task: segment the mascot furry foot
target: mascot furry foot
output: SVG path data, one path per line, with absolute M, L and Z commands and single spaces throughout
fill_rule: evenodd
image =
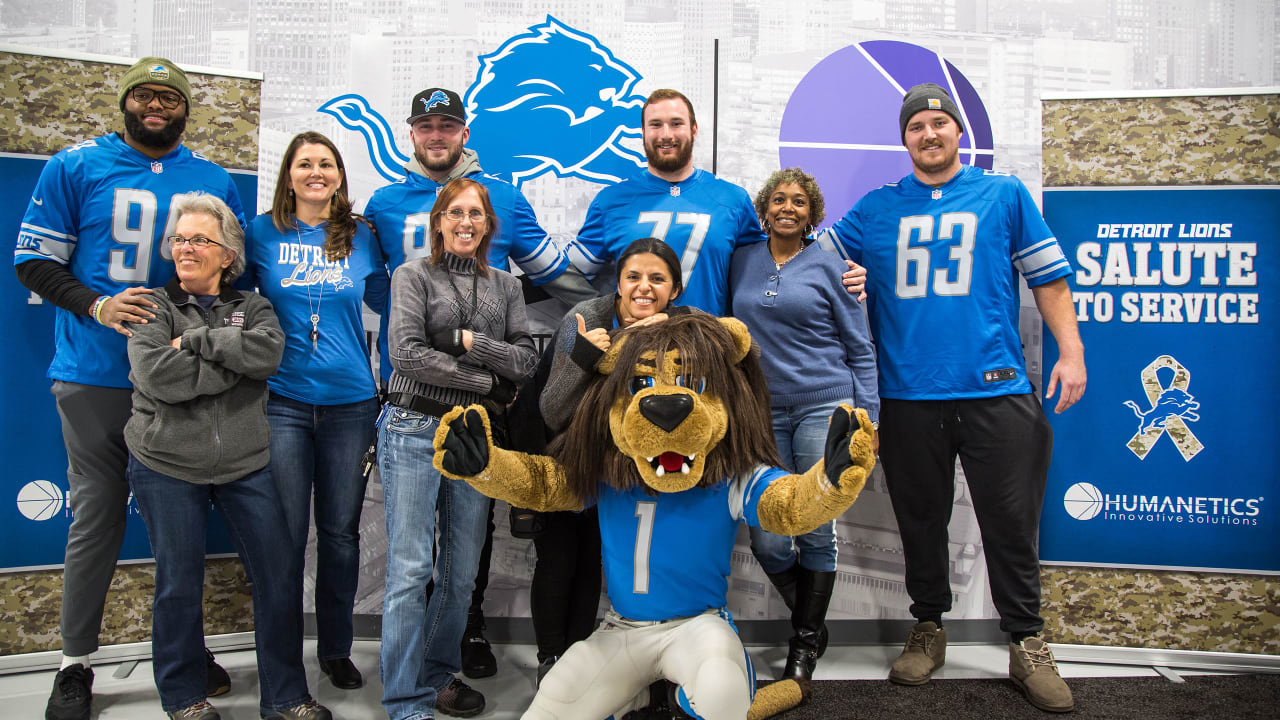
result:
M 782 470 L 772 435 L 767 386 L 746 327 L 737 320 L 690 314 L 645 327 L 622 330 L 598 365 L 599 376 L 588 386 L 564 435 L 554 442 L 546 458 L 494 447 L 487 414 L 478 405 L 447 412 L 436 432 L 434 464 L 446 477 L 463 479 L 483 494 L 534 510 L 577 510 L 594 503 L 599 509 L 604 567 L 611 607 L 600 627 L 587 639 L 573 645 L 545 677 L 524 720 L 598 720 L 628 705 L 655 680 L 665 678 L 679 686 L 690 710 L 705 720 L 763 720 L 798 705 L 808 697 L 809 687 L 790 680 L 772 683 L 751 696 L 751 667 L 725 606 L 730 558 L 739 523 L 745 522 L 782 535 L 801 535 L 842 514 L 856 500 L 874 464 L 871 423 L 865 411 L 842 406 L 832 414 L 823 460 L 798 475 Z

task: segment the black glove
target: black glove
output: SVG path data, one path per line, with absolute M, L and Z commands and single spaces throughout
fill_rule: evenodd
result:
M 840 487 L 839 476 L 853 465 L 849 447 L 853 423 L 851 414 L 845 407 L 837 407 L 831 416 L 828 433 L 825 443 L 824 468 L 828 480 L 835 489 Z
M 454 357 L 462 356 L 466 351 L 462 341 L 462 329 L 451 329 L 438 332 L 433 334 L 430 339 L 432 347 L 440 351 L 448 354 Z
M 449 432 L 443 442 L 444 456 L 441 461 L 443 468 L 454 475 L 471 477 L 480 474 L 489 463 L 489 443 L 482 415 L 478 410 L 470 409 L 449 422 Z
M 489 393 L 485 396 L 487 400 L 490 400 L 504 407 L 513 401 L 517 395 L 519 388 L 516 384 L 509 380 L 493 373 L 493 384 Z

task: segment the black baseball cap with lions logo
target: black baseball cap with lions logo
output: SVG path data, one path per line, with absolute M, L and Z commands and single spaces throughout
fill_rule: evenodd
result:
M 409 124 L 413 124 L 418 119 L 431 115 L 440 115 L 452 118 L 466 125 L 466 119 L 462 101 L 458 94 L 450 90 L 439 88 L 430 88 L 420 92 L 414 97 L 409 115 L 405 121 Z

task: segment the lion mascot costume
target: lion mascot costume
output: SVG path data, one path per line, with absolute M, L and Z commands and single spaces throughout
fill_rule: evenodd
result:
M 804 702 L 810 690 L 791 679 L 771 684 L 754 693 L 754 671 L 725 607 L 732 550 L 740 521 L 783 535 L 801 535 L 842 514 L 858 496 L 873 466 L 872 427 L 866 412 L 843 406 L 832 415 L 823 461 L 799 475 L 781 470 L 771 430 L 768 390 L 746 327 L 740 321 L 693 313 L 620 333 L 603 358 L 566 432 L 549 447 L 550 458 L 495 448 L 485 412 L 478 404 L 446 413 L 435 437 L 435 466 L 447 477 L 465 480 L 483 494 L 538 511 L 580 510 L 593 503 L 598 506 L 604 569 L 612 608 L 590 638 L 573 645 L 545 676 L 524 720 L 620 718 L 656 679 L 666 678 L 678 686 L 677 699 L 685 713 L 708 720 L 765 718 Z

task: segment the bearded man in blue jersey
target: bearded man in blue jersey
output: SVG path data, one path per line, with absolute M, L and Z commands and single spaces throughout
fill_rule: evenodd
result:
M 79 143 L 54 155 L 43 169 L 22 221 L 15 254 L 15 270 L 23 285 L 56 306 L 55 353 L 49 370 L 68 457 L 69 498 L 73 515 L 65 553 L 61 618 L 63 658 L 46 711 L 46 720 L 88 720 L 93 679 L 88 656 L 97 649 L 105 599 L 124 536 L 129 489 L 125 474 L 128 455 L 122 431 L 130 416 L 132 393 L 126 349 L 127 323 L 145 323 L 152 315 L 151 287 L 163 286 L 175 273 L 164 238 L 172 233 L 176 220 L 170 216 L 170 199 L 180 193 L 203 191 L 224 200 L 243 224 L 240 198 L 227 171 L 181 144 L 192 96 L 186 73 L 165 58 L 145 57 L 128 69 L 120 80 L 118 100 L 125 130 Z M 229 676 L 207 653 L 208 695 L 229 691 Z
M 692 104 L 680 91 L 659 88 L 648 97 L 641 110 L 643 143 L 649 168 L 620 183 L 602 189 L 593 200 L 577 239 L 577 249 L 584 255 L 574 261 L 591 277 L 638 238 L 655 237 L 667 243 L 680 257 L 685 289 L 673 303 L 695 307 L 715 315 L 726 315 L 727 277 L 734 248 L 766 239 L 747 191 L 693 165 L 692 154 L 698 128 Z
M 893 664 L 889 680 L 904 685 L 923 685 L 945 660 L 946 633 L 941 616 L 952 608 L 947 528 L 952 506 L 955 459 L 960 457 L 982 534 L 991 593 L 1010 642 L 1010 677 L 1038 709 L 1066 712 L 1073 708 L 1072 694 L 1059 675 L 1051 651 L 1041 639 L 1038 527 L 1052 445 L 1052 433 L 1027 375 L 1018 332 L 1020 275 L 1028 282 L 1038 308 L 1061 350 L 1048 381 L 1046 399 L 1061 387 L 1055 411 L 1064 412 L 1082 396 L 1086 383 L 1084 352 L 1066 279 L 1072 269 L 1023 184 L 1013 176 L 960 164 L 958 148 L 963 125 L 957 106 L 941 86 L 923 83 L 906 92 L 899 116 L 902 140 L 912 159 L 913 173 L 868 194 L 819 240 L 867 268 L 868 312 L 878 352 L 881 397 L 880 452 L 904 548 L 910 611 L 917 620 L 901 656 Z

